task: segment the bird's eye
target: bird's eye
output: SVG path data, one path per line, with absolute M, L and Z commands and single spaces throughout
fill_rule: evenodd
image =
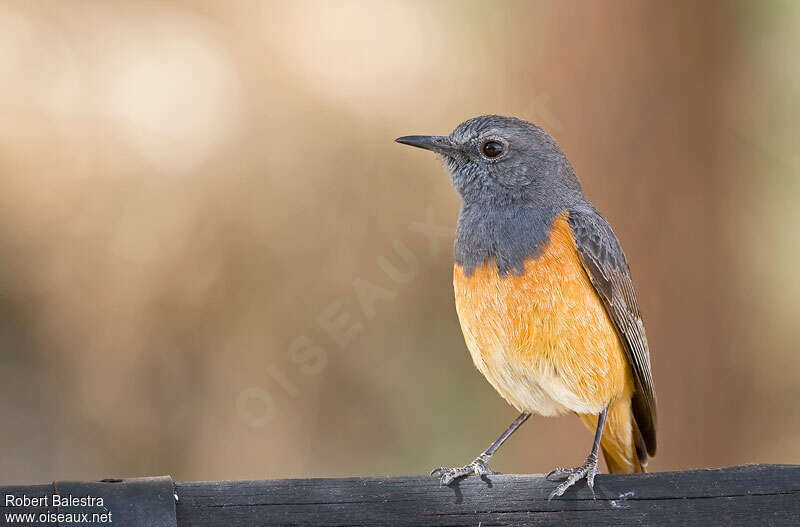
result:
M 504 145 L 497 141 L 490 140 L 486 142 L 481 146 L 481 150 L 484 155 L 489 158 L 494 158 L 498 156 L 503 153 L 504 149 Z

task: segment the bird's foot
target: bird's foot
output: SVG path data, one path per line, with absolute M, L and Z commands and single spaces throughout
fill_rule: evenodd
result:
M 440 485 L 448 485 L 457 479 L 474 474 L 480 477 L 495 474 L 488 465 L 489 457 L 483 454 L 470 463 L 462 467 L 451 468 L 441 467 L 436 468 L 431 471 L 431 476 L 440 476 Z
M 572 469 L 567 469 L 559 467 L 551 471 L 545 476 L 547 480 L 553 481 L 552 477 L 558 480 L 566 478 L 566 480 L 553 490 L 548 497 L 548 501 L 556 497 L 562 496 L 566 490 L 582 479 L 586 477 L 587 484 L 591 491 L 594 498 L 595 495 L 594 488 L 594 479 L 598 471 L 598 458 L 596 454 L 591 454 L 583 465 Z

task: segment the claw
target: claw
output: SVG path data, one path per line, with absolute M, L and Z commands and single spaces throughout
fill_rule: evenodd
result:
M 545 477 L 548 481 L 553 481 L 552 477 L 553 478 L 562 479 L 572 473 L 574 469 L 566 469 L 562 467 L 557 467 L 549 472 Z
M 475 475 L 481 477 L 485 475 L 491 475 L 495 474 L 493 470 L 485 463 L 478 463 L 474 465 L 473 471 Z
M 457 479 L 468 476 L 472 474 L 481 477 L 485 475 L 491 475 L 495 473 L 488 465 L 486 460 L 479 457 L 469 464 L 462 467 L 447 468 L 445 467 L 438 467 L 432 470 L 430 476 L 440 476 L 440 485 L 444 486 L 448 485 Z
M 548 502 L 555 497 L 560 497 L 571 487 L 580 480 L 585 478 L 594 498 L 596 498 L 594 487 L 594 481 L 595 477 L 598 472 L 598 461 L 596 456 L 590 455 L 582 466 L 571 469 L 557 468 L 547 474 L 546 479 L 550 480 L 551 476 L 562 477 L 566 476 L 566 480 L 555 488 L 549 495 Z

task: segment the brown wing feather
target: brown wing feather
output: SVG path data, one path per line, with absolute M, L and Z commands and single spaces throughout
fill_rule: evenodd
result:
M 656 453 L 656 401 L 647 340 L 627 263 L 619 242 L 608 223 L 594 208 L 588 205 L 571 210 L 568 218 L 584 268 L 603 303 L 624 345 L 633 373 L 636 388 L 631 401 L 635 423 L 634 431 L 638 433 L 643 441 L 645 449 L 641 448 L 641 440 L 637 449 L 642 462 Z

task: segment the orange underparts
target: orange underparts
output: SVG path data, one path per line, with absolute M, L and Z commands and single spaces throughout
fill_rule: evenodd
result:
M 539 255 L 524 261 L 524 273 L 500 276 L 495 261 L 487 261 L 468 276 L 458 264 L 454 270 L 454 286 L 457 311 L 466 343 L 476 367 L 503 397 L 518 410 L 546 416 L 570 412 L 579 413 L 587 426 L 596 427 L 597 416 L 607 405 L 611 405 L 603 442 L 607 457 L 618 458 L 619 472 L 631 471 L 636 463 L 632 438 L 630 403 L 633 381 L 624 350 L 616 331 L 584 269 L 565 213 L 555 219 L 548 242 Z

